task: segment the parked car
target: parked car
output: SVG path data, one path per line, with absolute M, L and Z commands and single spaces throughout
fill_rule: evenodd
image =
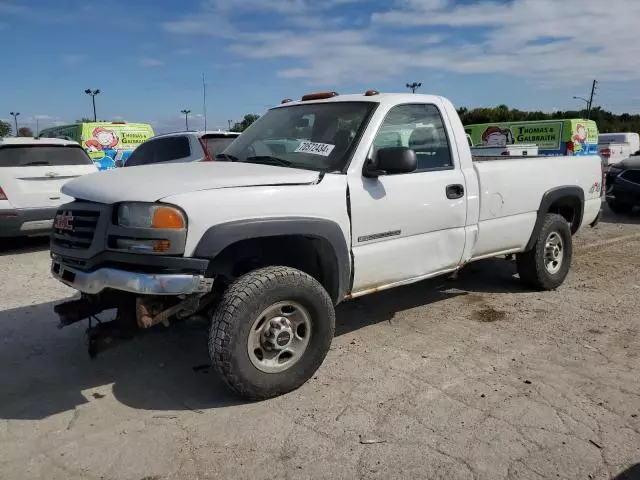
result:
M 607 183 L 606 200 L 608 205 L 613 212 L 622 214 L 631 212 L 634 206 L 640 206 L 640 156 L 632 156 L 625 160 L 610 166 L 607 175 Z
M 128 167 L 148 164 L 211 161 L 237 138 L 241 133 L 222 131 L 194 131 L 192 132 L 180 132 L 160 135 L 153 137 L 137 147 L 122 166 Z
M 455 271 L 474 260 L 515 254 L 521 281 L 537 290 L 553 290 L 564 282 L 572 262 L 572 234 L 597 220 L 601 207 L 602 172 L 599 156 L 520 157 L 511 161 L 473 160 L 463 126 L 452 103 L 443 97 L 417 94 L 381 94 L 370 90 L 364 94 L 339 96 L 333 92 L 305 95 L 301 101 L 287 101 L 262 116 L 221 154 L 230 161 L 118 169 L 70 182 L 63 191 L 77 199 L 58 212 L 60 226 L 51 237 L 52 275 L 83 294 L 82 298 L 56 306 L 62 327 L 116 307 L 117 319 L 89 330 L 90 353 L 117 337 L 113 330 L 146 328 L 194 316 L 210 318 L 209 353 L 216 370 L 229 387 L 241 396 L 256 399 L 279 395 L 299 387 L 311 377 L 327 355 L 334 332 L 336 303 Z M 89 212 L 97 219 L 88 244 L 74 241 L 87 230 L 75 230 L 74 212 Z M 292 134 L 305 118 L 310 128 L 302 140 Z
M 12 237 L 33 235 L 50 232 L 54 218 L 59 206 L 73 199 L 61 193 L 60 189 L 70 179 L 99 171 L 78 142 L 50 138 L 40 139 L 28 137 L 8 137 L 0 139 L 0 237 Z

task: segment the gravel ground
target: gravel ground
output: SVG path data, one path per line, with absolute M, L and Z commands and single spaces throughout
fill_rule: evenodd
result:
M 227 393 L 207 366 L 206 327 L 199 324 L 184 324 L 161 332 L 151 332 L 89 361 L 80 324 L 58 332 L 51 306 L 74 293 L 49 277 L 46 242 L 37 240 L 0 249 L 0 479 L 218 479 L 392 478 L 467 479 L 607 479 L 640 462 L 640 308 L 640 215 L 616 218 L 608 211 L 599 227 L 583 231 L 576 237 L 574 265 L 566 283 L 556 292 L 534 293 L 521 288 L 511 263 L 491 259 L 468 266 L 457 279 L 435 279 L 343 304 L 338 310 L 337 335 L 327 359 L 315 377 L 296 392 L 267 402 L 243 403 Z

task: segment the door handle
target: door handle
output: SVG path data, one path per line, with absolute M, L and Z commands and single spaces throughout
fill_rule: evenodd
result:
M 458 199 L 463 197 L 464 195 L 464 189 L 463 185 L 458 184 L 454 184 L 452 185 L 448 185 L 446 188 L 446 195 L 448 199 Z

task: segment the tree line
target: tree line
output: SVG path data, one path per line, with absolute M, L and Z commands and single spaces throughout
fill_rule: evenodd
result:
M 0 138 L 8 136 L 12 134 L 13 130 L 11 123 L 0 120 Z M 23 137 L 32 137 L 33 133 L 32 129 L 28 127 L 19 127 L 18 130 L 18 135 L 16 136 Z
M 569 119 L 574 118 L 587 118 L 587 111 L 581 110 L 556 111 L 552 113 L 548 113 L 540 111 L 524 111 L 516 109 L 511 109 L 505 105 L 500 105 L 496 107 L 468 109 L 464 107 L 459 108 L 458 112 L 464 125 L 490 123 Z M 640 132 L 640 115 L 633 115 L 625 113 L 619 115 L 604 110 L 600 107 L 593 107 L 588 118 L 595 121 L 600 133 L 621 132 Z

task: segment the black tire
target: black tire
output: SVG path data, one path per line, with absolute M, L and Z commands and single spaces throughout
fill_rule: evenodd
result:
M 607 203 L 609 207 L 614 213 L 619 214 L 629 214 L 633 208 L 633 204 L 625 203 L 627 202 L 622 202 L 616 199 L 608 199 Z
M 569 271 L 572 258 L 572 237 L 568 222 L 562 216 L 555 214 L 547 214 L 532 249 L 517 255 L 516 262 L 518 271 L 521 281 L 530 287 L 539 290 L 553 290 L 560 286 L 564 281 Z M 556 271 L 550 272 L 547 268 L 545 262 L 545 248 L 547 240 L 554 233 L 562 240 L 562 259 Z
M 209 352 L 214 368 L 229 388 L 241 397 L 253 400 L 259 400 L 274 397 L 297 389 L 313 375 L 322 363 L 331 345 L 335 327 L 335 315 L 334 306 L 328 294 L 319 282 L 304 272 L 288 267 L 266 267 L 248 273 L 236 280 L 226 291 L 213 315 L 209 341 Z M 276 373 L 266 373 L 258 369 L 250 359 L 248 351 L 249 334 L 257 318 L 270 306 L 285 301 L 296 302 L 305 308 L 311 320 L 311 331 L 307 346 L 297 362 L 284 371 Z

